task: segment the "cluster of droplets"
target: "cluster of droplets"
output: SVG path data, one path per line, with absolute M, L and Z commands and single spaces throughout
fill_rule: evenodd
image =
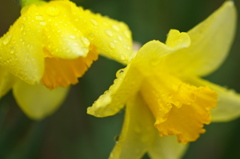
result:
M 82 23 L 79 26 L 87 38 L 94 43 L 96 43 L 96 45 L 99 49 L 99 50 L 102 54 L 107 56 L 118 60 L 127 63 L 131 53 L 132 53 L 131 34 L 131 33 L 125 24 L 121 22 L 118 22 L 107 17 L 104 17 L 99 14 L 94 14 L 92 13 L 88 10 L 82 14 L 86 16 L 81 17 L 86 19 L 76 18 L 77 21 Z

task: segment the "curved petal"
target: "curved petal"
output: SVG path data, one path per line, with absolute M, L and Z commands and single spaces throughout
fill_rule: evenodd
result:
M 81 12 L 82 8 L 79 7 L 79 14 L 75 14 L 75 25 L 81 30 L 85 37 L 91 41 L 99 50 L 98 51 L 103 55 L 107 57 L 118 61 L 122 63 L 127 64 L 129 61 L 133 53 L 132 46 L 131 32 L 128 27 L 125 23 L 110 19 L 110 18 L 102 16 L 99 14 L 93 14 L 91 11 L 87 10 L 83 12 L 85 13 Z
M 49 115 L 55 111 L 61 104 L 67 95 L 69 88 L 62 88 L 60 87 L 53 90 L 50 90 L 42 85 L 27 85 L 29 84 L 22 82 L 24 81 L 19 81 L 14 85 L 13 89 L 13 93 L 17 102 L 22 109 L 25 113 L 28 116 L 33 119 L 39 120 Z
M 187 81 L 193 84 L 198 85 L 207 86 L 218 93 L 218 102 L 217 107 L 212 110 L 212 121 L 215 122 L 226 122 L 237 118 L 240 117 L 240 94 L 237 93 L 232 90 L 230 90 L 215 84 L 205 80 L 198 78 L 188 78 Z
M 74 20 L 74 16 L 75 12 L 79 12 L 78 7 L 73 3 L 69 1 L 51 1 L 45 5 L 39 6 L 38 12 L 40 13 L 43 20 L 42 22 L 46 23 L 46 27 L 44 29 L 44 43 L 47 50 L 55 57 L 66 59 L 73 59 L 77 58 L 81 56 L 86 57 L 89 51 L 90 41 L 86 38 L 84 36 L 80 29 L 79 29 L 72 23 Z
M 132 61 L 133 65 L 137 67 L 144 74 L 148 74 L 152 72 L 156 72 L 156 69 L 162 69 L 163 65 L 165 65 L 165 57 L 166 57 L 173 53 L 185 48 L 189 46 L 191 42 L 189 37 L 187 33 L 181 32 L 181 33 L 177 30 L 171 29 L 168 34 L 168 38 L 166 44 L 163 43 L 159 41 L 154 40 L 149 42 L 144 45 L 140 49 L 137 53 L 135 58 Z
M 93 106 L 88 108 L 88 114 L 95 115 L 93 116 L 101 117 L 113 115 L 119 111 L 124 105 L 127 101 L 129 99 L 138 91 L 144 77 L 144 75 L 151 73 L 155 73 L 157 67 L 161 62 L 163 58 L 160 58 L 171 53 L 179 49 L 186 47 L 190 44 L 190 39 L 186 33 L 181 33 L 176 30 L 171 30 L 169 34 L 171 40 L 173 38 L 178 42 L 172 43 L 174 42 L 169 41 L 168 46 L 158 41 L 151 41 L 144 45 L 139 51 L 136 56 L 129 64 L 124 71 L 120 69 L 121 74 L 117 73 L 118 77 L 108 91 L 107 91 L 101 96 L 100 96 L 98 100 L 94 102 Z
M 148 150 L 153 141 L 156 137 L 158 133 L 155 133 L 156 130 L 153 125 L 154 124 L 154 120 L 152 115 L 147 106 L 144 102 L 139 95 L 137 95 L 127 103 L 126 108 L 126 112 L 123 126 L 121 134 L 119 139 L 110 155 L 109 159 L 137 159 L 142 157 Z
M 6 94 L 12 87 L 16 79 L 15 78 L 15 77 L 3 68 L 0 68 L 0 78 L 1 76 L 0 81 L 0 98 Z
M 177 142 L 177 140 L 176 136 L 169 136 L 161 137 L 159 136 L 155 138 L 153 143 L 148 153 L 151 158 L 152 159 L 177 159 L 181 158 L 187 149 L 188 145 L 184 145 Z
M 170 55 L 166 62 L 166 68 L 172 69 L 172 71 L 202 76 L 210 73 L 217 69 L 222 63 L 226 57 L 232 43 L 235 31 L 236 23 L 236 10 L 233 1 L 226 1 L 222 6 L 205 20 L 189 31 L 188 33 L 191 39 L 191 46 L 187 48 L 175 53 Z
M 115 79 L 114 83 L 109 89 L 94 102 L 92 106 L 88 108 L 87 113 L 93 115 L 97 117 L 101 117 L 110 116 L 115 114 L 121 109 L 124 107 L 128 99 L 129 99 L 138 91 L 143 78 L 143 77 L 136 68 L 132 67 L 131 68 L 131 64 L 124 69 L 119 70 L 117 73 L 117 79 Z
M 23 8 L 21 16 L 14 24 L 10 29 L 0 40 L 0 65 L 7 69 L 10 72 L 27 83 L 32 84 L 39 82 L 43 74 L 44 67 L 44 63 L 42 46 L 40 30 L 42 30 L 44 26 L 40 25 L 38 21 L 34 21 L 36 15 L 34 9 L 28 10 L 28 8 Z M 34 32 L 34 37 L 33 35 Z

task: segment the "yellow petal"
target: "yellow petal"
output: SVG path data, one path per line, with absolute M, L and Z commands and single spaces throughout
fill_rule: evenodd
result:
M 155 126 L 158 129 L 161 136 L 173 135 L 177 135 L 179 142 L 185 144 L 191 141 L 195 141 L 199 136 L 200 134 L 206 132 L 203 128 L 204 124 L 209 124 L 211 120 L 210 110 L 216 106 L 217 101 L 217 97 L 216 93 L 205 87 L 197 87 L 184 83 L 179 79 L 168 74 L 163 72 L 162 72 L 157 76 L 150 76 L 145 80 L 141 90 L 141 94 L 151 110 L 156 119 Z
M 138 52 L 132 62 L 134 66 L 136 66 L 144 75 L 153 73 L 157 70 L 162 68 L 165 60 L 165 57 L 171 54 L 189 46 L 191 42 L 189 37 L 188 34 L 184 33 L 185 32 L 180 33 L 179 31 L 175 30 L 172 29 L 168 34 L 168 38 L 166 44 L 162 43 L 163 42 L 153 40 L 145 44 Z
M 132 67 L 130 66 L 132 65 L 128 65 L 125 69 L 122 69 L 117 72 L 117 79 L 114 80 L 114 85 L 110 86 L 109 90 L 105 91 L 103 95 L 102 95 L 94 102 L 92 106 L 88 108 L 87 113 L 93 115 L 97 117 L 101 117 L 110 116 L 116 114 L 118 111 L 124 107 L 128 99 L 130 99 L 138 91 L 143 78 L 136 68 Z
M 102 16 L 99 14 L 93 14 L 91 11 L 87 10 L 82 14 L 76 14 L 75 18 L 76 26 L 81 30 L 85 37 L 91 41 L 99 50 L 98 51 L 103 55 L 107 57 L 118 61 L 125 64 L 128 62 L 133 53 L 132 46 L 132 42 L 131 33 L 128 27 L 125 23 L 110 19 L 110 18 Z M 80 11 L 82 8 L 79 7 Z
M 182 157 L 184 153 L 187 149 L 188 146 L 186 145 L 180 144 L 177 140 L 176 136 L 159 137 L 159 136 L 154 139 L 154 142 L 149 151 L 150 152 L 148 152 L 151 159 L 178 159 Z
M 203 86 L 207 86 L 218 93 L 218 103 L 216 108 L 215 108 L 211 111 L 212 115 L 212 121 L 215 122 L 226 122 L 238 118 L 236 117 L 240 117 L 240 94 L 235 92 L 234 91 L 220 86 L 205 80 L 197 78 L 189 78 L 186 80 L 195 85 Z
M 28 8 L 24 8 L 25 11 L 22 15 L 14 24 L 10 29 L 0 40 L 0 65 L 2 66 L 19 78 L 29 83 L 29 84 L 33 84 L 39 81 L 43 73 L 44 65 L 43 53 L 41 40 L 41 36 L 39 31 L 44 27 L 41 24 L 40 26 L 38 21 L 33 21 L 35 18 L 35 14 L 33 10 L 28 11 Z M 33 35 L 34 32 L 34 37 Z
M 3 68 L 0 68 L 0 78 L 1 76 L 0 81 L 0 98 L 6 94 L 12 87 L 15 81 L 15 77 L 12 75 L 7 71 Z
M 212 72 L 218 68 L 222 63 L 226 57 L 228 53 L 230 47 L 232 43 L 235 31 L 236 21 L 236 12 L 235 7 L 233 1 L 226 1 L 220 8 L 211 15 L 204 21 L 199 24 L 191 30 L 188 33 L 191 39 L 191 43 L 190 47 L 189 47 L 169 56 L 169 57 L 166 61 L 166 68 L 170 69 L 175 72 L 178 72 L 196 75 L 206 75 Z
M 126 112 L 123 126 L 121 134 L 118 141 L 115 146 L 109 158 L 112 159 L 137 159 L 142 157 L 147 151 L 152 144 L 157 135 L 156 131 L 153 125 L 154 124 L 154 120 L 152 115 L 147 106 L 138 94 L 137 96 L 132 99 L 130 99 L 126 106 Z
M 37 17 L 40 19 L 42 18 L 41 23 L 45 23 L 44 34 L 44 38 L 43 40 L 46 48 L 53 56 L 65 59 L 73 59 L 81 56 L 83 57 L 87 56 L 89 49 L 90 42 L 83 34 L 81 30 L 77 28 L 73 22 L 75 20 L 73 15 L 77 13 L 80 14 L 84 14 L 84 11 L 77 8 L 77 7 L 74 3 L 67 1 L 53 1 L 39 7 L 37 11 L 41 14 Z
M 65 98 L 67 94 L 69 89 L 67 88 L 60 88 L 60 87 L 53 90 L 49 90 L 49 89 L 42 85 L 29 85 L 24 82 L 20 81 L 19 81 L 14 85 L 13 90 L 13 92 L 18 104 L 22 109 L 26 115 L 33 119 L 39 120 L 53 113 L 61 104 Z

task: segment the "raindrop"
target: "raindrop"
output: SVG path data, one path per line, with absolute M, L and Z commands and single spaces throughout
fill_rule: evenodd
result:
M 90 22 L 94 25 L 98 25 L 98 22 L 94 19 L 90 19 Z
M 113 35 L 112 31 L 111 30 L 107 30 L 105 31 L 108 36 L 112 37 Z
M 11 47 L 10 52 L 10 54 L 13 54 L 14 52 L 14 47 Z
M 40 25 L 46 25 L 46 22 L 40 22 Z
M 124 69 L 121 69 L 117 71 L 116 75 L 117 79 L 124 71 Z
M 75 39 L 76 38 L 75 35 L 71 35 L 69 36 L 71 39 Z
M 123 39 L 124 38 L 120 35 L 119 34 L 118 38 L 121 42 Z
M 130 32 L 126 30 L 125 32 L 124 30 L 124 35 L 128 38 L 130 38 Z
M 112 27 L 115 31 L 119 31 L 121 29 L 116 25 L 112 25 Z
M 84 47 L 82 47 L 80 52 L 79 53 L 81 54 L 78 54 L 82 56 L 86 55 L 86 53 L 90 50 L 88 48 Z
M 8 44 L 11 38 L 11 35 L 7 35 L 3 41 L 3 44 L 6 45 Z
M 41 21 L 44 20 L 44 17 L 40 15 L 37 15 L 36 17 L 36 21 L 37 20 Z
M 23 31 L 25 26 L 22 22 L 20 25 L 20 30 Z
M 115 47 L 116 49 L 116 45 L 115 44 L 111 42 L 110 45 L 110 47 L 114 49 Z
M 126 60 L 125 56 L 123 55 L 121 55 L 120 59 L 121 57 L 121 60 Z
M 115 142 L 118 143 L 120 137 L 119 136 L 115 136 L 114 139 Z
M 90 41 L 86 38 L 85 37 L 81 37 L 81 39 L 83 43 L 85 46 L 89 46 L 90 45 Z
M 51 6 L 52 7 L 48 7 L 46 11 L 46 13 L 50 15 L 51 16 L 57 16 L 59 13 L 59 9 L 55 7 Z
M 94 40 L 95 35 L 93 33 L 89 33 L 88 36 L 88 37 L 90 40 Z

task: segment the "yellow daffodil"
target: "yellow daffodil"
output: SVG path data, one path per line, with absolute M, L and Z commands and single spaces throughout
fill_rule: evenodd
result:
M 12 88 L 15 97 L 19 105 L 27 115 L 35 119 L 41 119 L 56 109 L 66 95 L 69 85 L 78 83 L 78 77 L 81 77 L 92 63 L 97 58 L 99 53 L 103 55 L 123 63 L 127 63 L 132 52 L 132 48 L 131 33 L 125 24 L 100 15 L 84 9 L 67 0 L 62 0 L 46 2 L 34 0 L 34 4 L 29 4 L 31 1 L 21 1 L 25 5 L 21 11 L 21 15 L 5 35 L 0 38 L 0 74 L 2 75 L 0 79 L 0 98 Z
M 94 102 L 93 106 L 88 108 L 88 114 L 100 117 L 110 116 L 115 114 L 126 105 L 126 113 L 122 131 L 118 141 L 109 158 L 118 159 L 131 159 L 140 158 L 148 151 L 150 158 L 161 159 L 179 158 L 183 153 L 187 143 L 194 141 L 206 130 L 203 128 L 204 124 L 208 124 L 212 121 L 225 121 L 233 119 L 240 115 L 240 99 L 239 95 L 231 91 L 206 81 L 199 77 L 208 75 L 219 67 L 226 57 L 234 37 L 236 21 L 236 13 L 233 1 L 226 1 L 220 8 L 204 21 L 186 33 L 175 30 L 170 30 L 166 42 L 150 41 L 141 48 L 125 69 L 117 71 L 117 78 L 114 83 L 98 100 Z

